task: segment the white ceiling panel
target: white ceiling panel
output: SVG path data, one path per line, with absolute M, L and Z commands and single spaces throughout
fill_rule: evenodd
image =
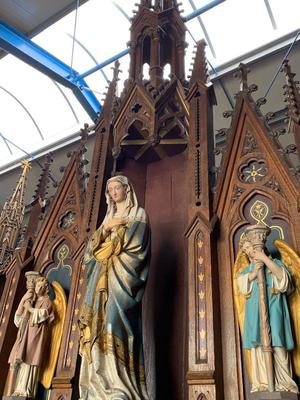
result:
M 76 1 L 64 0 L 0 0 L 0 18 L 13 27 L 22 33 L 30 37 L 44 29 L 71 11 L 76 7 Z M 88 0 L 80 0 L 80 4 L 82 4 Z

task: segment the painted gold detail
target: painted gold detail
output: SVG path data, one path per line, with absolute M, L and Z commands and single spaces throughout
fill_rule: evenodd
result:
M 201 329 L 200 333 L 200 337 L 201 339 L 205 339 L 206 337 L 206 331 L 203 329 Z
M 202 265 L 204 260 L 202 256 L 201 255 L 198 259 L 199 264 Z
M 201 250 L 203 246 L 203 241 L 201 240 L 199 240 L 198 242 L 198 246 Z
M 207 352 L 207 350 L 205 349 L 201 349 L 200 352 L 200 358 L 202 359 L 206 358 Z
M 204 299 L 204 295 L 205 297 L 204 291 L 200 291 L 199 293 L 199 297 L 202 301 Z
M 55 298 L 52 303 L 55 315 L 55 319 L 52 328 L 51 326 L 50 350 L 50 354 L 46 362 L 46 365 L 43 366 L 41 372 L 41 377 L 40 381 L 45 388 L 49 389 L 51 385 L 55 370 L 61 342 L 66 312 L 67 303 L 66 296 L 64 290 L 61 285 L 57 282 L 53 280 L 52 285 L 54 289 L 55 294 Z

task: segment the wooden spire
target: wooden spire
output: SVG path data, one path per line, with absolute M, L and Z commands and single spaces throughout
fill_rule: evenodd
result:
M 27 173 L 31 167 L 28 160 L 24 160 L 21 162 L 23 171 L 15 189 L 10 199 L 5 202 L 0 217 L 0 274 L 5 272 L 5 269 L 11 260 L 21 228 L 24 216 L 25 207 L 24 200 L 24 195 Z
M 48 187 L 50 175 L 50 166 L 53 161 L 51 155 L 52 154 L 47 154 L 46 159 L 39 178 L 37 186 L 30 205 L 31 205 L 30 216 L 28 222 L 23 244 L 22 247 L 22 251 L 26 252 L 28 249 L 28 244 L 30 248 L 31 247 L 33 239 L 37 231 L 39 223 L 42 218 L 46 202 L 46 198 Z

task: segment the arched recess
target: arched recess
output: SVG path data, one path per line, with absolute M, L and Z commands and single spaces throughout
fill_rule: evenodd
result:
M 163 66 L 167 64 L 171 64 L 172 63 L 172 59 L 174 42 L 173 36 L 169 34 L 161 41 L 160 52 L 160 57 L 161 65 Z
M 243 231 L 247 225 L 258 223 L 260 220 L 271 228 L 271 234 L 267 241 L 267 246 L 269 251 L 275 251 L 272 242 L 276 239 L 284 239 L 292 245 L 294 244 L 294 235 L 292 229 L 291 230 L 292 224 L 288 211 L 286 208 L 286 202 L 283 197 L 266 188 L 265 190 L 256 190 L 246 194 L 240 200 L 231 210 L 229 219 L 230 221 L 229 226 L 231 226 L 230 240 L 234 245 L 234 257 L 238 248 L 238 242 Z
M 142 74 L 143 80 L 149 80 L 150 78 L 150 65 L 148 63 L 144 63 L 143 66 L 142 70 Z
M 148 141 L 148 137 L 149 135 L 148 131 L 145 127 L 145 123 L 140 119 L 134 119 L 131 123 L 126 130 L 126 134 L 121 138 L 120 143 L 120 155 L 118 161 L 118 171 L 122 166 L 122 160 L 126 158 L 126 159 L 130 159 L 139 160 L 139 155 L 141 152 L 143 147 L 147 145 Z
M 234 308 L 235 333 L 237 348 L 237 352 L 239 355 L 240 372 L 243 385 L 244 399 L 249 400 L 250 387 L 242 345 L 242 338 L 238 322 L 238 318 L 234 302 L 233 282 L 234 270 L 234 264 L 239 248 L 239 241 L 243 232 L 247 226 L 262 223 L 271 228 L 271 232 L 266 243 L 266 247 L 273 258 L 280 258 L 280 254 L 274 244 L 274 240 L 281 239 L 287 241 L 293 248 L 295 243 L 293 239 L 294 235 L 292 225 L 288 211 L 285 206 L 285 201 L 283 197 L 266 188 L 266 190 L 255 190 L 248 193 L 241 197 L 231 212 L 228 220 L 228 224 L 230 228 L 228 238 L 228 244 L 230 256 L 230 264 L 229 268 L 230 272 L 230 282 L 232 301 Z
M 40 273 L 44 275 L 50 282 L 55 281 L 59 282 L 65 291 L 67 298 L 69 296 L 72 278 L 73 266 L 73 262 L 71 256 L 72 251 L 72 247 L 67 239 L 61 237 L 53 247 L 48 260 L 40 269 Z
M 170 63 L 166 63 L 163 67 L 163 79 L 168 80 L 170 80 L 171 70 L 171 65 Z
M 151 39 L 149 35 L 147 34 L 146 34 L 143 39 L 142 46 L 142 64 L 143 66 L 146 62 L 149 66 L 150 65 L 151 49 Z

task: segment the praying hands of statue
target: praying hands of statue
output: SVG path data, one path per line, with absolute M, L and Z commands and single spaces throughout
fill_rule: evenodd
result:
M 128 219 L 127 217 L 123 218 L 125 217 L 121 218 L 114 218 L 106 222 L 103 226 L 105 231 L 110 231 L 117 227 L 122 225 L 126 225 L 128 223 Z
M 253 249 L 252 254 L 253 260 L 255 264 L 255 267 L 258 269 L 262 268 L 265 263 L 266 265 L 266 260 L 269 258 L 265 253 L 263 250 L 257 249 Z

